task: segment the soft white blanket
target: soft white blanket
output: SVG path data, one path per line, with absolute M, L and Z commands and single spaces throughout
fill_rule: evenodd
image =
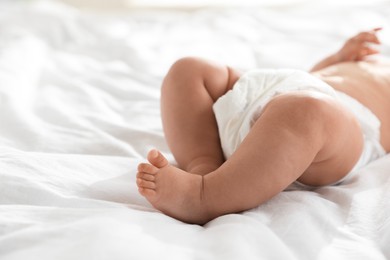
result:
M 320 188 L 314 191 L 283 192 L 260 207 L 238 214 L 227 215 L 216 219 L 203 226 L 189 225 L 168 217 L 153 209 L 137 192 L 135 184 L 136 165 L 143 160 L 148 149 L 158 147 L 173 160 L 164 140 L 159 113 L 159 89 L 162 78 L 173 61 L 182 56 L 195 55 L 210 58 L 245 70 L 257 67 L 285 67 L 307 69 L 320 58 L 339 47 L 343 40 L 360 30 L 384 25 L 382 52 L 390 56 L 390 5 L 385 3 L 375 6 L 356 6 L 349 9 L 309 5 L 286 6 L 272 9 L 209 9 L 192 12 L 170 11 L 139 11 L 108 13 L 94 13 L 81 11 L 53 2 L 34 2 L 0 1 L 0 260 L 23 259 L 232 259 L 390 259 L 390 156 L 378 160 L 359 171 L 351 181 L 340 186 Z

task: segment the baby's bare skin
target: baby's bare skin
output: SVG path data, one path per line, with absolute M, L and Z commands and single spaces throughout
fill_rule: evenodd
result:
M 315 93 L 301 91 L 275 96 L 269 103 L 235 153 L 225 161 L 219 139 L 218 128 L 212 109 L 213 103 L 231 89 L 240 76 L 238 71 L 199 59 L 185 58 L 174 64 L 164 81 L 162 91 L 162 118 L 167 142 L 180 168 L 171 165 L 158 150 L 149 151 L 147 163 L 141 163 L 138 168 L 137 183 L 140 192 L 155 208 L 172 217 L 188 223 L 203 224 L 221 215 L 238 212 L 258 206 L 280 192 L 297 179 L 306 185 L 327 185 L 335 182 L 345 176 L 351 170 L 358 160 L 362 151 L 363 139 L 360 127 L 352 112 L 334 99 L 328 96 Z M 367 32 L 363 32 L 348 40 L 341 50 L 320 62 L 312 69 L 312 73 L 336 89 L 345 93 L 359 101 L 373 112 L 381 121 L 381 142 L 386 151 L 390 151 L 390 101 L 390 69 L 388 65 L 364 61 L 368 55 L 378 53 L 366 43 L 379 44 L 376 33 L 380 28 Z
M 357 100 L 372 111 L 377 116 L 381 122 L 381 144 L 388 153 L 390 150 L 390 101 L 390 63 L 378 60 L 376 61 L 343 62 L 333 65 L 312 73 L 313 75 L 317 76 L 337 90 L 343 92 Z

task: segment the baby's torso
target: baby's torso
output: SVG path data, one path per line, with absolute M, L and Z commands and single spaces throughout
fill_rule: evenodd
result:
M 357 100 L 372 111 L 377 116 L 381 122 L 381 144 L 388 153 L 390 150 L 390 63 L 387 64 L 383 63 L 361 62 L 353 63 L 349 62 L 347 63 L 342 63 L 331 66 L 311 74 L 316 76 L 337 90 L 343 92 Z

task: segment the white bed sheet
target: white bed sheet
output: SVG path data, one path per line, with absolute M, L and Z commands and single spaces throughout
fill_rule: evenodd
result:
M 334 7 L 306 5 L 288 6 L 271 9 L 209 9 L 192 12 L 168 11 L 135 11 L 104 14 L 81 11 L 50 1 L 26 3 L 15 1 L 0 2 L 0 260 L 25 259 L 258 259 L 390 259 L 390 155 L 361 168 L 353 179 L 343 185 L 308 191 L 283 192 L 259 207 L 240 214 L 232 214 L 220 217 L 203 226 L 189 225 L 168 217 L 153 209 L 137 192 L 135 184 L 136 165 L 143 160 L 148 150 L 153 147 L 160 149 L 173 161 L 164 139 L 159 115 L 159 89 L 162 78 L 171 63 L 182 56 L 195 55 L 216 60 L 244 70 L 257 67 L 287 67 L 307 69 L 319 59 L 340 46 L 343 40 L 361 30 L 379 26 L 387 28 L 381 33 L 383 54 L 390 57 L 390 4 L 385 3 L 375 6 L 353 7 L 348 11 Z

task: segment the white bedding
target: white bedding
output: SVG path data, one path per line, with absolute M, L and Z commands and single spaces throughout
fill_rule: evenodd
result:
M 135 11 L 111 13 L 96 13 L 81 11 L 50 1 L 25 3 L 18 1 L 2 1 L 0 5 L 0 260 L 21 259 L 225 259 L 390 259 L 390 155 L 361 168 L 351 181 L 340 186 L 320 188 L 314 191 L 283 192 L 261 206 L 243 213 L 222 216 L 203 226 L 189 225 L 168 217 L 153 209 L 137 192 L 135 184 L 136 165 L 144 159 L 148 150 L 153 147 L 160 149 L 173 161 L 164 139 L 159 115 L 159 89 L 162 78 L 173 61 L 183 56 L 195 55 L 209 58 L 244 70 L 257 67 L 285 67 L 309 69 L 315 62 L 340 46 L 343 40 L 361 30 L 379 26 L 386 27 L 381 34 L 383 55 L 390 57 L 390 4 L 355 6 L 349 9 L 329 6 L 289 5 L 271 9 L 262 8 L 242 9 L 205 9 L 192 12 L 174 11 Z

